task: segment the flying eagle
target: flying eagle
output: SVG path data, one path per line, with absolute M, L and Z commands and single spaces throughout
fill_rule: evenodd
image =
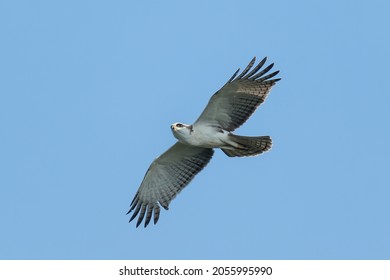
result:
M 153 213 L 154 224 L 158 223 L 160 212 L 160 206 L 167 210 L 170 203 L 181 190 L 206 166 L 213 156 L 214 148 L 220 148 L 228 157 L 236 157 L 255 156 L 271 149 L 272 141 L 269 136 L 252 137 L 235 135 L 232 132 L 243 124 L 266 98 L 272 87 L 281 78 L 271 79 L 280 72 L 277 71 L 267 74 L 273 67 L 273 63 L 261 70 L 266 61 L 266 57 L 256 66 L 252 69 L 255 62 L 255 57 L 238 77 L 239 68 L 223 87 L 212 96 L 204 110 L 194 124 L 190 125 L 177 122 L 171 125 L 171 130 L 174 136 L 178 141 L 164 153 L 154 160 L 147 171 L 141 184 L 131 204 L 127 214 L 133 211 L 130 222 L 138 216 L 137 227 L 145 220 L 144 226 L 148 226 Z

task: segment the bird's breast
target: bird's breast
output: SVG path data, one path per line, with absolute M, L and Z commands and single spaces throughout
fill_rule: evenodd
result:
M 225 131 L 221 131 L 214 128 L 202 127 L 204 128 L 194 128 L 191 134 L 187 135 L 184 137 L 180 139 L 178 137 L 178 140 L 185 144 L 195 146 L 209 148 L 217 148 L 223 146 L 224 146 L 225 142 L 223 141 L 226 136 L 227 138 L 227 135 Z

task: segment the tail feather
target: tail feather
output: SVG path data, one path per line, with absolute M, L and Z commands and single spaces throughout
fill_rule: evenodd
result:
M 251 137 L 245 136 L 241 136 L 230 134 L 230 138 L 235 145 L 228 148 L 223 148 L 222 150 L 227 156 L 232 157 L 238 157 L 255 156 L 267 151 L 271 148 L 272 144 L 272 139 L 268 136 Z

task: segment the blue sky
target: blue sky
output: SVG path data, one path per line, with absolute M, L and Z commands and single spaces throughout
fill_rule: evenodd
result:
M 1 1 L 0 6 L 0 167 L 1 259 L 390 259 L 390 147 L 390 90 L 388 84 L 390 39 L 388 35 L 390 5 L 388 1 L 121 1 Z M 192 123 L 203 109 L 212 94 L 220 88 L 239 67 L 244 68 L 253 56 L 268 58 L 280 72 L 281 81 L 274 87 L 269 97 L 248 122 L 236 132 L 243 135 L 271 135 L 275 144 L 270 152 L 256 158 L 229 158 L 218 150 L 212 161 L 171 204 L 169 211 L 163 210 L 158 224 L 136 229 L 125 214 L 149 164 L 175 142 L 169 127 L 174 122 Z

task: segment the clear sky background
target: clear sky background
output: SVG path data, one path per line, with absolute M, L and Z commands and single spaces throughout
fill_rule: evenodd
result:
M 390 1 L 90 1 L 0 1 L 0 248 L 0 259 L 390 259 L 390 90 L 389 86 L 390 44 Z M 212 94 L 220 88 L 240 66 L 242 70 L 253 57 L 268 57 L 283 78 L 273 89 L 268 99 L 237 133 L 245 135 L 271 135 L 275 144 L 270 152 L 255 158 L 229 158 L 218 150 L 212 161 L 171 204 L 169 211 L 162 210 L 159 223 L 145 229 L 128 223 L 129 215 L 125 215 L 150 163 L 175 142 L 168 126 L 177 121 L 192 123 L 203 109 Z

